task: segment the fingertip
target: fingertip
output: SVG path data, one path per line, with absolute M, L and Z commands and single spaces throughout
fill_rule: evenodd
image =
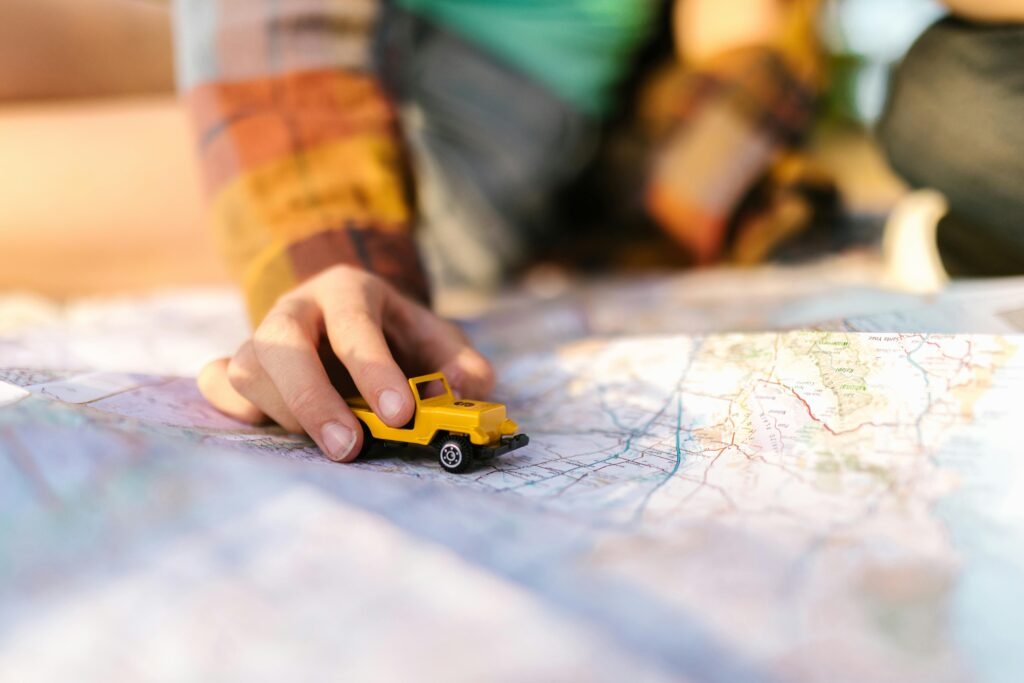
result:
M 412 419 L 415 409 L 414 402 L 407 385 L 403 385 L 404 391 L 389 387 L 378 392 L 375 411 L 385 424 L 391 427 L 402 427 Z
M 351 425 L 340 422 L 328 422 L 320 429 L 320 445 L 326 456 L 335 462 L 346 463 L 355 460 L 358 456 L 362 447 L 362 429 L 356 429 Z
M 351 450 L 338 462 L 347 463 L 355 461 L 363 453 L 365 438 L 365 433 L 361 421 L 355 419 L 355 438 Z
M 477 399 L 486 399 L 493 391 L 496 381 L 495 373 L 492 365 L 486 358 L 471 348 L 466 348 L 443 369 L 449 383 L 458 394 L 463 397 Z
M 199 372 L 196 380 L 198 389 L 203 396 L 209 400 L 214 387 L 218 382 L 219 378 L 227 379 L 227 367 L 229 362 L 227 358 L 219 358 L 204 365 Z
M 493 366 L 489 360 L 475 350 L 470 349 L 464 362 L 468 369 L 469 373 L 477 383 L 478 388 L 482 393 L 483 396 L 489 396 L 493 391 L 496 384 L 496 374 Z

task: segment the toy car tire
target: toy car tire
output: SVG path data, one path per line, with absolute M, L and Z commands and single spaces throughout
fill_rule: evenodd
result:
M 370 450 L 377 445 L 378 441 L 372 434 L 367 424 L 360 420 L 363 438 L 362 447 L 360 451 L 360 455 L 364 455 L 370 452 Z
M 439 461 L 442 468 L 451 473 L 463 473 L 469 470 L 474 464 L 474 457 L 472 444 L 466 438 L 454 436 L 447 436 L 438 441 L 437 450 Z

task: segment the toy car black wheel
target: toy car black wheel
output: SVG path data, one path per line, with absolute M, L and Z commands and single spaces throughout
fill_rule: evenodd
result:
M 462 473 L 467 471 L 473 466 L 473 452 L 471 443 L 464 437 L 449 436 L 440 440 L 437 447 L 439 461 L 443 469 L 452 473 Z
M 370 452 L 370 450 L 376 446 L 378 442 L 376 438 L 371 433 L 368 425 L 360 420 L 363 438 L 360 454 L 364 455 Z

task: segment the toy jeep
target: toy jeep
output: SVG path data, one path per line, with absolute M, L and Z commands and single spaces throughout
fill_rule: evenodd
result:
M 527 445 L 529 440 L 526 434 L 516 434 L 517 424 L 506 417 L 505 405 L 455 398 L 443 373 L 437 373 L 409 379 L 409 384 L 416 403 L 414 418 L 403 427 L 393 428 L 386 425 L 373 412 L 363 398 L 347 399 L 348 404 L 363 424 L 364 438 L 363 452 L 367 451 L 375 442 L 387 444 L 414 444 L 433 448 L 437 453 L 442 469 L 458 474 L 468 471 L 477 459 L 495 457 Z

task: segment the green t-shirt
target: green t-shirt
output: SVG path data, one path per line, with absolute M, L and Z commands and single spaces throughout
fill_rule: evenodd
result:
M 549 87 L 557 94 L 589 114 L 600 115 L 607 110 L 612 89 L 623 75 L 637 46 L 644 38 L 661 4 L 661 0 L 397 0 L 400 5 L 451 29 Z

